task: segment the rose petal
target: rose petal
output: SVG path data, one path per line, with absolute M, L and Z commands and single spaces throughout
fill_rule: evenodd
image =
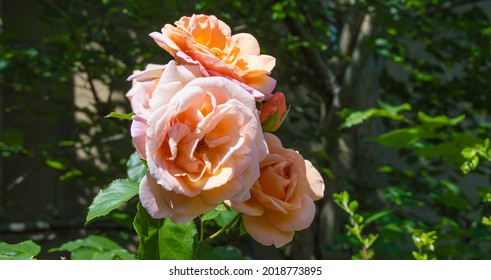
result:
M 306 160 L 305 161 L 307 174 L 307 178 L 310 186 L 309 196 L 315 201 L 321 199 L 322 197 L 323 199 L 325 186 L 324 181 L 322 177 L 318 171 L 314 168 L 310 161 Z
M 137 151 L 142 159 L 146 160 L 146 131 L 147 123 L 146 119 L 141 116 L 135 114 L 132 118 L 132 122 L 130 131 L 133 141 L 135 147 Z
M 246 214 L 243 218 L 244 220 L 244 225 L 248 233 L 258 242 L 264 245 L 269 246 L 274 244 L 277 249 L 284 245 L 292 241 L 294 235 L 294 231 L 282 231 L 278 229 L 271 225 L 271 223 L 262 216 L 248 216 Z
M 240 55 L 245 57 L 249 57 L 249 55 L 253 55 L 258 56 L 260 53 L 260 49 L 259 44 L 256 38 L 250 34 L 246 33 L 240 33 L 232 36 L 232 39 L 237 40 L 237 45 L 240 50 Z
M 266 219 L 276 227 L 281 230 L 286 231 L 296 231 L 304 229 L 310 226 L 314 218 L 316 209 L 315 205 L 310 197 L 306 193 L 301 200 L 301 207 L 297 208 L 298 209 L 289 210 L 287 214 L 277 211 L 269 211 L 265 212 Z
M 162 188 L 152 177 L 148 172 L 142 179 L 140 183 L 139 192 L 139 197 L 143 207 L 144 207 L 152 218 L 157 219 L 163 218 L 167 218 L 171 217 L 173 212 L 168 202 L 162 195 Z

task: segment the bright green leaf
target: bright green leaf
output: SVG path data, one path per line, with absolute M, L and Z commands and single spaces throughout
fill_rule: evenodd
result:
M 132 120 L 132 116 L 134 115 L 133 111 L 132 113 L 124 114 L 113 112 L 110 113 L 110 114 L 105 117 L 106 118 L 114 118 L 128 120 Z
M 461 115 L 455 118 L 451 119 L 447 116 L 442 115 L 434 117 L 431 117 L 427 115 L 423 112 L 418 112 L 418 119 L 422 124 L 425 127 L 434 129 L 446 126 L 454 126 L 458 124 L 464 120 L 465 119 L 465 115 Z
M 196 227 L 193 221 L 183 224 L 175 224 L 169 219 L 152 219 L 149 215 L 139 202 L 138 211 L 134 223 L 135 229 L 140 239 L 140 244 L 138 250 L 138 259 L 168 259 L 179 260 L 193 259 L 195 255 L 194 251 L 197 233 Z
M 0 242 L 0 260 L 30 260 L 34 258 L 41 251 L 41 247 L 30 240 L 25 241 L 15 244 L 11 244 Z
M 385 146 L 392 147 L 396 147 L 398 148 L 407 146 L 416 142 L 421 139 L 428 138 L 432 138 L 437 136 L 437 134 L 431 132 L 419 127 L 414 127 L 410 128 L 407 128 L 390 131 L 390 132 L 380 135 L 376 138 L 376 142 Z
M 119 179 L 114 181 L 106 188 L 101 190 L 99 193 L 94 199 L 91 205 L 90 205 L 86 221 L 87 223 L 97 217 L 103 216 L 122 205 L 122 204 L 138 194 L 139 184 L 128 180 Z
M 97 235 L 90 235 L 86 238 L 68 242 L 57 248 L 51 249 L 50 252 L 57 251 L 67 251 L 71 253 L 71 260 L 110 260 L 115 259 L 130 260 L 134 260 L 135 256 L 119 245 L 106 237 Z

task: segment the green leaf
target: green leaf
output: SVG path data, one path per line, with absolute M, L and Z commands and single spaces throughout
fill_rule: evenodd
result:
M 440 157 L 444 157 L 453 162 L 457 160 L 461 161 L 461 157 L 460 154 L 461 148 L 460 148 L 456 145 L 454 143 L 448 142 L 444 142 L 433 146 L 418 148 L 416 153 L 420 156 L 430 158 Z
M 427 115 L 423 112 L 418 112 L 418 119 L 422 124 L 425 127 L 434 129 L 446 126 L 454 126 L 458 124 L 464 120 L 465 119 L 465 115 L 461 115 L 455 118 L 451 119 L 448 116 L 442 115 L 434 117 L 431 117 Z
M 428 138 L 432 138 L 437 136 L 437 134 L 431 132 L 419 127 L 414 127 L 410 128 L 407 128 L 395 130 L 378 136 L 375 141 L 385 146 L 392 147 L 396 147 L 398 148 L 407 146 L 414 143 L 420 139 Z
M 119 119 L 132 120 L 132 116 L 134 115 L 133 111 L 132 113 L 124 114 L 113 112 L 110 113 L 110 114 L 105 117 L 106 118 L 115 118 Z
M 393 106 L 388 104 L 381 101 L 378 101 L 378 103 L 381 109 L 394 116 L 396 116 L 399 112 L 404 111 L 411 110 L 411 105 L 407 103 L 402 104 L 398 106 Z
M 486 225 L 487 226 L 491 226 L 491 217 L 483 217 L 482 220 L 482 224 Z
M 350 209 L 352 213 L 356 212 L 357 208 L 358 210 L 359 204 L 356 200 L 354 200 L 350 202 L 349 205 L 349 209 Z
M 90 205 L 86 221 L 87 223 L 97 217 L 103 216 L 122 205 L 122 204 L 138 194 L 139 187 L 138 183 L 123 179 L 119 179 L 114 181 L 106 188 L 101 190 L 97 196 L 94 199 L 91 205 Z
M 202 221 L 211 220 L 215 218 L 219 215 L 220 215 L 221 212 L 214 210 L 213 210 L 209 212 L 205 214 L 204 214 L 200 217 Z
M 63 160 L 47 159 L 45 162 L 46 164 L 54 169 L 59 170 L 63 170 L 67 168 L 67 164 Z
M 138 184 L 141 180 L 146 174 L 147 168 L 143 161 L 139 155 L 138 152 L 134 152 L 130 157 L 128 160 L 127 165 L 127 173 L 128 177 L 131 181 L 138 182 Z
M 0 242 L 0 260 L 30 260 L 40 253 L 41 247 L 30 240 L 28 240 L 15 244 L 11 244 Z
M 344 128 L 348 128 L 359 124 L 373 116 L 374 116 L 377 111 L 377 109 L 368 109 L 370 110 L 354 112 L 350 114 L 342 124 L 341 123 L 340 129 Z
M 383 102 L 379 101 L 380 109 L 373 108 L 363 111 L 358 111 L 349 113 L 345 110 L 338 114 L 342 117 L 345 116 L 345 121 L 341 124 L 340 129 L 347 128 L 357 125 L 370 118 L 375 117 L 382 117 L 391 119 L 396 120 L 401 120 L 405 117 L 398 113 L 405 110 L 410 110 L 411 108 L 410 104 L 405 103 L 399 106 L 392 106 Z
M 198 246 L 196 259 L 201 260 L 242 260 L 246 258 L 238 250 L 233 248 L 219 247 L 213 247 L 206 243 L 200 243 Z
M 57 251 L 67 251 L 71 253 L 71 259 L 76 260 L 110 260 L 114 259 L 133 260 L 135 259 L 135 256 L 119 245 L 113 241 L 103 236 L 95 235 L 91 235 L 86 238 L 68 242 L 63 244 L 61 247 L 52 249 L 51 248 L 50 252 Z
M 81 248 L 81 249 L 74 251 L 71 255 L 71 259 L 74 260 L 111 260 L 114 258 L 114 254 L 111 252 L 102 252 L 89 248 Z
M 215 221 L 220 227 L 224 227 L 228 224 L 236 217 L 237 213 L 237 212 L 232 210 L 228 210 L 226 211 L 222 211 L 218 216 L 214 218 Z
M 195 243 L 197 239 L 197 230 L 193 221 L 183 224 L 175 224 L 169 219 L 152 219 L 140 203 L 137 206 L 138 211 L 134 223 L 135 229 L 140 239 L 140 244 L 138 250 L 138 259 L 155 259 L 180 260 L 193 259 L 195 255 Z

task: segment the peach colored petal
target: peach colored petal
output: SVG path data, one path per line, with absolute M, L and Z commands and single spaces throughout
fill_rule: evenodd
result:
M 246 33 L 240 33 L 232 36 L 232 39 L 237 40 L 237 46 L 240 50 L 240 55 L 243 56 L 247 57 L 250 55 L 258 56 L 260 53 L 260 49 L 259 44 L 255 37 L 250 34 Z
M 150 37 L 154 39 L 157 44 L 162 48 L 164 49 L 172 55 L 174 55 L 180 48 L 167 36 L 162 33 L 157 32 L 153 32 L 149 34 Z
M 266 74 L 270 74 L 276 63 L 276 59 L 274 57 L 267 55 L 250 55 L 247 57 L 248 65 L 248 69 L 250 69 L 247 73 L 249 77 L 253 77 L 260 76 Z
M 324 181 L 322 177 L 318 171 L 314 168 L 310 161 L 306 160 L 305 161 L 307 173 L 307 178 L 310 186 L 310 190 L 309 194 L 310 196 L 314 201 L 323 198 L 325 186 Z
M 139 192 L 139 197 L 143 207 L 145 208 L 151 217 L 157 219 L 164 218 L 168 218 L 172 216 L 172 211 L 171 207 L 166 199 L 162 195 L 162 187 L 158 185 L 156 181 L 147 173 L 142 179 L 140 183 Z
M 293 240 L 294 231 L 282 231 L 278 229 L 271 225 L 267 219 L 263 216 L 243 216 L 244 221 L 244 225 L 247 231 L 255 240 L 264 245 L 269 246 L 274 244 L 276 248 L 279 248 Z
M 166 65 L 150 64 L 149 63 L 144 71 L 135 71 L 132 75 L 127 78 L 128 81 L 134 80 L 138 82 L 145 82 L 157 79 L 161 77 L 162 73 L 165 68 Z
M 295 231 L 302 230 L 310 226 L 314 218 L 316 209 L 315 205 L 310 197 L 306 193 L 301 200 L 301 205 L 298 209 L 289 210 L 287 214 L 281 212 L 267 211 L 265 214 L 266 218 L 276 227 L 281 230 L 286 231 Z
M 229 81 L 221 77 L 209 77 L 207 78 L 198 78 L 189 83 L 188 86 L 197 86 L 213 94 L 217 101 L 217 104 L 222 104 L 234 99 L 238 101 L 243 104 L 251 110 L 255 110 L 255 99 L 249 94 L 245 93 L 244 89 L 237 84 Z
M 198 65 L 176 65 L 175 61 L 170 61 L 167 65 L 163 72 L 161 77 L 155 89 L 149 104 L 151 108 L 156 109 L 165 105 L 170 102 L 170 101 L 175 94 L 179 91 L 187 84 L 198 77 L 203 77 L 202 73 Z
M 217 204 L 209 204 L 205 203 L 198 197 L 191 198 L 166 190 L 154 180 L 148 172 L 147 174 L 140 183 L 140 190 L 139 194 L 142 205 L 153 218 L 157 219 L 164 218 L 168 218 L 177 223 L 184 223 L 193 219 L 197 216 L 205 213 L 215 208 Z

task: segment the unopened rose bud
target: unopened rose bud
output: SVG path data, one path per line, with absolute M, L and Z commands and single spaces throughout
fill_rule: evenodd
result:
M 260 119 L 262 126 L 263 130 L 267 132 L 273 132 L 277 130 L 280 126 L 284 120 L 287 114 L 286 100 L 284 94 L 281 92 L 276 92 L 271 99 L 264 103 L 261 109 Z

